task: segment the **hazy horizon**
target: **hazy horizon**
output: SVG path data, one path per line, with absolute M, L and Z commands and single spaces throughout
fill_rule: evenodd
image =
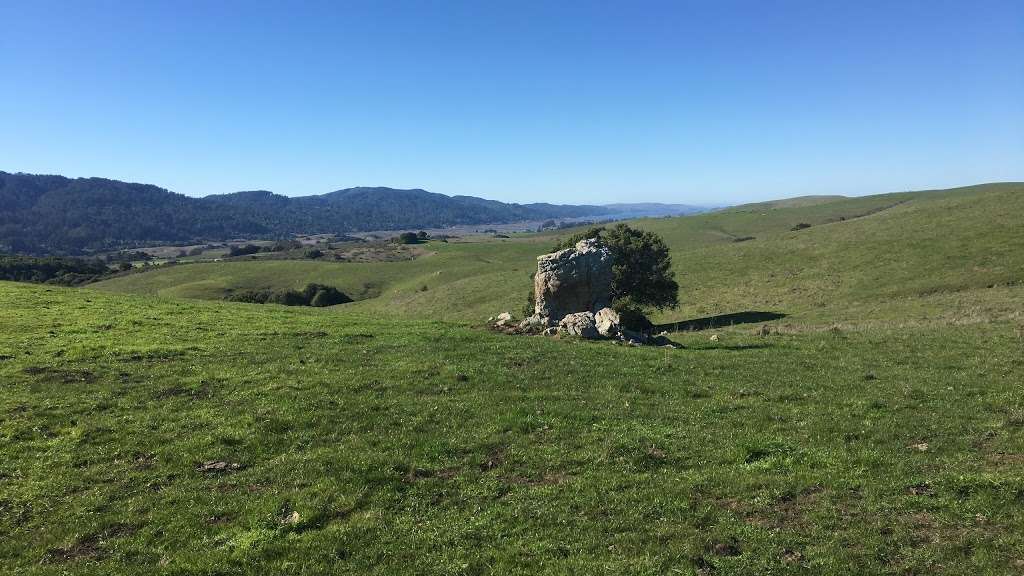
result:
M 259 189 L 299 197 L 362 185 L 424 190 L 520 203 L 601 204 L 638 201 L 706 205 L 736 204 L 805 195 L 859 195 L 1024 180 L 1024 9 L 1020 2 L 862 3 L 843 5 L 784 2 L 769 6 L 755 2 L 600 4 L 493 3 L 312 3 L 292 8 L 258 1 L 209 4 L 0 2 L 0 16 L 8 25 L 0 39 L 0 60 L 9 89 L 0 93 L 0 114 L 6 121 L 0 152 L 8 171 L 100 177 L 153 184 L 193 197 Z
M 0 172 L 17 173 L 52 176 L 61 176 L 74 179 L 81 178 L 102 178 L 122 181 L 134 184 L 153 185 L 166 189 L 170 192 L 183 194 L 195 198 L 236 193 L 257 192 L 267 192 L 291 198 L 296 198 L 322 195 L 353 188 L 385 188 L 405 190 L 422 190 L 426 192 L 442 194 L 448 196 L 473 196 L 485 199 L 520 204 L 534 204 L 539 203 L 584 205 L 589 204 L 605 206 L 619 204 L 646 204 L 685 205 L 701 208 L 720 208 L 730 206 L 811 196 L 837 196 L 854 197 L 903 192 L 938 191 L 979 185 L 1018 182 L 1017 180 L 978 182 L 974 182 L 942 187 L 912 188 L 901 190 L 886 190 L 872 191 L 861 194 L 828 194 L 824 193 L 796 194 L 738 202 L 731 202 L 726 199 L 720 202 L 688 202 L 664 200 L 648 200 L 634 194 L 632 199 L 604 202 L 565 202 L 554 199 L 522 200 L 501 200 L 481 194 L 454 194 L 422 187 L 401 188 L 383 185 L 360 185 L 336 187 L 325 191 L 306 194 L 289 194 L 279 191 L 264 189 L 249 189 L 198 195 L 186 194 L 163 186 L 156 182 L 122 180 L 101 175 L 74 175 L 55 173 L 32 173 L 16 170 L 7 170 L 0 168 Z

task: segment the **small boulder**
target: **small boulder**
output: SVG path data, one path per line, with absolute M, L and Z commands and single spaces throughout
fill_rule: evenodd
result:
M 503 312 L 497 316 L 494 325 L 497 327 L 502 327 L 511 326 L 513 322 L 513 316 L 508 312 Z
M 600 336 L 595 323 L 594 314 L 590 312 L 579 312 L 566 315 L 562 319 L 559 324 L 560 330 L 570 335 L 577 336 L 587 339 L 598 339 Z
M 535 315 L 527 317 L 518 324 L 518 328 L 523 332 L 532 333 L 538 332 L 547 327 L 547 325 L 543 318 L 535 314 Z
M 608 337 L 614 337 L 619 334 L 621 322 L 619 315 L 614 309 L 606 307 L 599 310 L 595 315 L 595 323 L 597 331 L 603 336 Z
M 205 461 L 198 465 L 196 469 L 201 472 L 210 473 L 221 473 L 238 471 L 242 468 L 242 464 L 223 461 L 210 461 Z

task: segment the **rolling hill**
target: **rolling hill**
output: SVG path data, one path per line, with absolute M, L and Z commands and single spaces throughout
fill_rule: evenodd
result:
M 194 198 L 153 186 L 99 178 L 76 178 L 0 172 L 0 252 L 81 254 L 93 251 L 162 244 L 199 243 L 237 238 L 282 238 L 297 234 L 340 234 L 357 231 L 433 228 L 450 226 L 583 217 L 610 217 L 622 214 L 624 208 L 544 204 L 510 204 L 468 196 L 448 196 L 418 189 L 406 190 L 378 187 L 350 188 L 316 196 L 288 197 L 261 190 Z M 645 215 L 693 211 L 699 208 L 676 205 L 649 205 L 643 208 Z
M 816 325 L 838 322 L 859 323 L 897 319 L 904 323 L 912 310 L 916 321 L 1000 317 L 1021 309 L 1019 285 L 1024 267 L 1024 184 L 1007 183 L 937 191 L 896 193 L 854 198 L 836 197 L 782 205 L 757 204 L 679 218 L 638 220 L 634 224 L 661 234 L 670 246 L 680 286 L 681 308 L 656 317 L 662 323 L 751 310 L 772 310 L 789 315 L 786 322 Z M 562 231 L 497 240 L 428 244 L 432 255 L 410 261 L 368 264 L 299 261 L 253 262 L 241 261 L 192 264 L 114 279 L 95 285 L 100 290 L 219 300 L 230 290 L 298 288 L 310 281 L 334 285 L 362 300 L 356 307 L 382 313 L 476 323 L 501 310 L 518 311 L 529 287 L 535 256 L 548 250 Z M 801 223 L 811 227 L 794 230 Z
M 463 223 L 502 222 L 567 213 L 586 215 L 603 211 L 597 207 L 561 208 L 550 210 L 450 197 L 418 190 L 397 190 L 382 188 L 362 188 L 343 190 L 321 196 L 292 198 L 261 191 L 192 198 L 149 185 L 133 184 L 98 178 L 67 179 L 63 177 L 0 173 L 0 244 L 20 253 L 78 252 L 149 244 L 212 241 L 236 238 L 281 238 L 296 233 L 342 233 L 350 231 L 429 226 Z
M 554 242 L 556 233 L 472 242 L 429 243 L 434 254 L 411 261 L 360 264 L 296 261 L 249 261 L 179 265 L 76 289 L 0 281 L 0 572 L 26 574 L 567 574 L 1012 574 L 1024 563 L 1024 401 L 1024 185 L 1002 184 L 950 190 L 741 207 L 711 214 L 634 222 L 662 234 L 672 246 L 684 307 L 659 319 L 681 330 L 671 335 L 683 349 L 639 348 L 561 338 L 510 336 L 479 328 L 483 316 L 520 304 L 535 257 Z M 364 300 L 322 310 L 218 301 L 227 289 L 246 286 L 298 286 L 313 280 L 342 286 Z

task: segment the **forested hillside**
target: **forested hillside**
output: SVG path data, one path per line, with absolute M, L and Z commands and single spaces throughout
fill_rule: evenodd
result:
M 194 198 L 153 186 L 99 178 L 77 178 L 0 172 L 0 252 L 39 254 L 80 254 L 92 251 L 166 243 L 218 241 L 235 238 L 280 238 L 293 234 L 344 233 L 358 231 L 445 227 L 455 225 L 491 224 L 557 218 L 610 216 L 616 212 L 611 207 L 540 204 L 510 204 L 468 196 L 448 196 L 419 189 L 351 188 L 316 196 L 288 197 L 261 190 Z

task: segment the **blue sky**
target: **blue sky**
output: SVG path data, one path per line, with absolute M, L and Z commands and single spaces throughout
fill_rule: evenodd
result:
M 600 203 L 622 201 L 729 203 L 807 194 L 859 194 L 1024 179 L 1024 1 L 997 1 L 615 2 L 341 2 L 109 2 L 0 0 L 0 170 L 104 177 L 152 183 L 192 196 L 262 188 L 289 195 L 315 194 L 356 185 L 411 187 L 521 202 Z

